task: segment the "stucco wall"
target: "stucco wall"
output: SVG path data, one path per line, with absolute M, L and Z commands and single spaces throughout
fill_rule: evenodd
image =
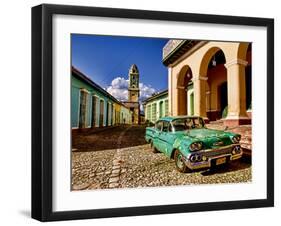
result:
M 96 121 L 95 125 L 97 128 L 100 124 L 100 101 L 103 100 L 104 102 L 104 108 L 103 106 L 104 113 L 102 125 L 105 126 L 109 126 L 113 124 L 111 122 L 117 123 L 121 123 L 121 119 L 120 115 L 122 111 L 127 123 L 130 123 L 130 116 L 129 118 L 130 113 L 129 109 L 122 106 L 121 108 L 120 104 L 115 103 L 110 99 L 103 94 L 86 83 L 80 80 L 73 76 L 72 75 L 71 91 L 72 89 L 71 98 L 71 124 L 72 128 L 79 128 L 79 122 L 80 100 L 80 95 L 81 89 L 85 89 L 87 92 L 86 118 L 86 128 L 90 128 L 92 123 L 92 96 L 97 96 L 96 111 Z M 119 114 L 118 118 L 115 114 Z M 111 109 L 113 107 L 113 112 Z M 114 108 L 113 105 L 114 103 Z
M 232 120 L 234 119 L 245 118 L 246 111 L 245 106 L 245 65 L 251 61 L 251 53 L 247 51 L 249 43 L 227 42 L 211 42 L 202 41 L 184 54 L 172 64 L 168 65 L 169 97 L 169 107 L 172 115 L 177 115 L 181 114 L 183 106 L 182 100 L 182 89 L 188 85 L 186 84 L 182 85 L 180 82 L 187 72 L 192 75 L 192 79 L 194 86 L 194 114 L 199 115 L 207 119 L 207 111 L 214 111 L 221 110 L 220 107 L 218 88 L 226 80 L 228 85 L 227 102 L 228 100 L 228 118 Z M 208 65 L 215 53 L 221 49 L 225 57 L 225 64 L 219 65 L 213 71 L 212 69 L 208 70 Z M 209 93 L 211 96 L 207 97 Z

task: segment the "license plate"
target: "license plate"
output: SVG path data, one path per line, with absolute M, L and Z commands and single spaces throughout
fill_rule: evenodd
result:
M 226 163 L 226 157 L 221 158 L 217 159 L 216 160 L 216 165 L 218 165 Z

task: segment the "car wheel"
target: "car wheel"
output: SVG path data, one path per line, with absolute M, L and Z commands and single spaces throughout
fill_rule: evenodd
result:
M 183 157 L 182 153 L 178 150 L 176 150 L 174 156 L 174 158 L 177 170 L 180 172 L 184 173 L 192 171 L 186 166 L 186 165 L 182 159 Z
M 155 147 L 152 141 L 151 142 L 151 148 L 153 153 L 159 153 L 159 152 Z

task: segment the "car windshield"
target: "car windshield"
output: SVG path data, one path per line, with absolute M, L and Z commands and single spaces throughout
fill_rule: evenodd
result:
M 203 128 L 204 126 L 204 120 L 203 122 L 202 118 L 180 118 L 172 121 L 172 124 L 174 128 L 174 131 L 182 131 L 186 130 L 193 129 Z

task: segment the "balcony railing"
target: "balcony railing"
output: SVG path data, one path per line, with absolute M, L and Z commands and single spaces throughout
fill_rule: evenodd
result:
M 179 46 L 184 40 L 178 39 L 173 39 L 169 40 L 163 48 L 163 57 L 162 55 L 163 59 L 164 59 Z

